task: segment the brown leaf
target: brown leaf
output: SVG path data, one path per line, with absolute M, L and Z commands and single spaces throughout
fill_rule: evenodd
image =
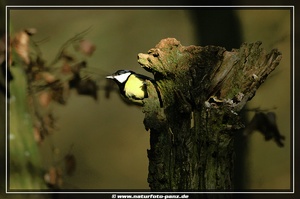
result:
M 90 79 L 80 79 L 80 80 L 76 86 L 76 89 L 79 95 L 87 95 L 93 97 L 97 102 L 98 96 L 97 94 L 98 88 L 97 84 L 94 80 Z
M 61 187 L 63 182 L 62 177 L 62 173 L 60 169 L 55 167 L 51 166 L 48 171 L 44 176 L 44 179 L 47 184 L 51 187 Z
M 28 28 L 23 30 L 29 35 L 30 36 L 31 36 L 37 33 L 37 29 L 33 28 Z
M 41 144 L 42 143 L 44 139 L 38 127 L 33 127 L 34 140 L 39 144 Z
M 16 52 L 25 63 L 26 64 L 28 65 L 30 63 L 29 50 L 29 44 L 30 38 L 29 34 L 25 31 L 24 30 L 19 32 L 18 32 L 14 37 L 12 41 L 12 45 Z
M 58 80 L 52 84 L 51 87 L 51 91 L 53 100 L 63 105 L 66 104 L 68 98 L 70 93 L 69 91 L 69 87 L 68 82 L 62 82 L 59 80 Z
M 96 46 L 91 42 L 87 40 L 82 40 L 78 43 L 80 44 L 76 47 L 76 50 L 80 51 L 83 54 L 87 56 L 91 56 L 94 52 L 96 50 Z
M 43 107 L 48 107 L 52 100 L 52 96 L 51 92 L 48 91 L 44 91 L 40 93 L 38 97 L 40 105 Z
M 72 73 L 72 69 L 70 64 L 67 62 L 66 62 L 62 65 L 61 69 L 61 73 L 64 74 L 71 74 Z
M 42 74 L 41 74 L 44 80 L 48 83 L 53 83 L 56 79 L 56 77 L 52 74 L 48 72 L 42 72 Z

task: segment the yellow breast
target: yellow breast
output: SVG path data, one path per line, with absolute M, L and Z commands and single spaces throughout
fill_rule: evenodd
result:
M 138 78 L 133 75 L 130 75 L 124 87 L 125 94 L 128 98 L 133 99 L 143 99 L 145 96 L 145 91 L 144 86 L 145 88 L 144 81 Z

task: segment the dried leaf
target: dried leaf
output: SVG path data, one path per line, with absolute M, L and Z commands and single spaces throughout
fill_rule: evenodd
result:
M 48 172 L 44 175 L 44 179 L 48 186 L 52 188 L 57 187 L 61 187 L 63 182 L 62 177 L 62 173 L 60 169 L 52 166 L 52 167 L 49 168 Z
M 44 139 L 38 127 L 33 127 L 34 140 L 39 144 L 41 144 L 42 143 Z
M 39 95 L 38 97 L 40 105 L 43 107 L 46 107 L 44 108 L 48 107 L 51 102 L 53 97 L 51 92 L 47 91 L 42 91 Z
M 72 69 L 70 64 L 66 62 L 62 65 L 61 69 L 61 73 L 64 74 L 71 74 L 72 73 Z
M 98 87 L 96 83 L 96 82 L 91 79 L 81 79 L 76 86 L 76 91 L 77 89 L 78 94 L 82 95 L 86 95 L 91 96 L 96 100 L 98 99 L 97 93 L 98 89 Z
M 58 102 L 60 104 L 66 104 L 67 99 L 69 96 L 69 87 L 68 83 L 64 82 L 61 82 L 60 80 L 56 80 L 58 81 L 53 82 L 50 88 L 51 88 L 52 97 L 54 101 Z
M 41 74 L 44 80 L 48 83 L 54 83 L 52 82 L 56 81 L 56 77 L 52 74 L 48 72 L 42 72 L 42 74 Z
M 12 45 L 16 52 L 25 63 L 26 64 L 28 65 L 30 63 L 29 50 L 29 45 L 30 37 L 28 33 L 24 30 L 19 32 L 14 36 L 12 43 Z
M 28 28 L 23 30 L 29 35 L 30 36 L 31 36 L 37 33 L 37 29 L 33 28 Z
M 91 56 L 94 52 L 96 50 L 96 46 L 91 42 L 87 40 L 82 40 L 78 43 L 80 44 L 74 48 L 79 51 L 83 54 L 87 56 Z

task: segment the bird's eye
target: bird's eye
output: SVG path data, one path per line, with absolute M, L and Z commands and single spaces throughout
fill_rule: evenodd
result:
M 120 75 L 125 73 L 125 71 L 124 70 L 120 70 L 115 73 L 118 75 Z
M 115 73 L 118 75 L 120 75 L 125 74 L 130 72 L 127 70 L 120 70 Z

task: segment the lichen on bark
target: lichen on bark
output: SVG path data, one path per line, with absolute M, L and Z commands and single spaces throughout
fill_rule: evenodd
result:
M 280 62 L 281 54 L 276 49 L 267 54 L 261 47 L 261 41 L 251 44 L 243 43 L 240 48 L 229 51 L 222 47 L 216 46 L 183 46 L 175 38 L 168 38 L 162 40 L 146 54 L 138 53 L 138 62 L 147 71 L 153 73 L 160 95 L 156 95 L 157 91 L 150 83 L 148 88 L 149 98 L 145 100 L 143 111 L 145 115 L 144 123 L 146 130 L 150 129 L 150 150 L 148 150 L 149 166 L 148 182 L 152 191 L 180 191 L 184 190 L 195 191 L 218 190 L 233 190 L 233 166 L 234 156 L 233 145 L 235 132 L 243 127 L 239 117 L 239 112 L 254 95 L 257 89 Z M 159 103 L 158 96 L 161 98 L 162 104 Z

